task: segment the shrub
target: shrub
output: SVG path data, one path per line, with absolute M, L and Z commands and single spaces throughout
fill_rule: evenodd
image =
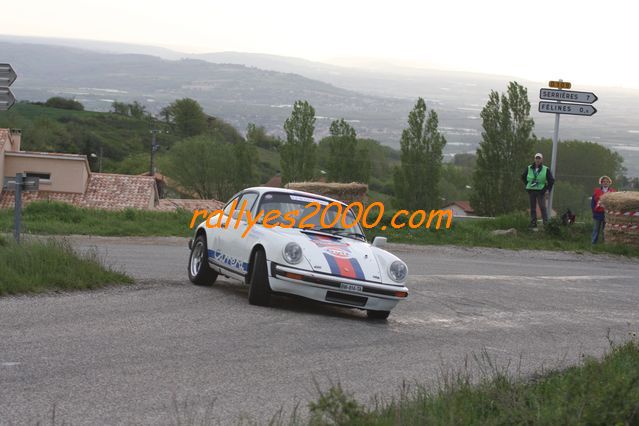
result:
M 52 97 L 45 102 L 45 106 L 54 108 L 72 110 L 83 111 L 84 107 L 82 103 L 73 99 L 71 99 L 60 97 Z

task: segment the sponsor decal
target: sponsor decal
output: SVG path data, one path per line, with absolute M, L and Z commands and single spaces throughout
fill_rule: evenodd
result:
M 330 268 L 332 274 L 348 278 L 365 280 L 365 275 L 357 259 L 353 257 L 347 242 L 340 241 L 328 236 L 307 234 L 313 243 L 322 249 L 323 254 Z
M 209 258 L 213 260 L 216 263 L 227 266 L 232 269 L 238 270 L 244 273 L 248 272 L 248 263 L 244 262 L 239 259 L 232 257 L 219 251 L 213 250 L 208 250 Z

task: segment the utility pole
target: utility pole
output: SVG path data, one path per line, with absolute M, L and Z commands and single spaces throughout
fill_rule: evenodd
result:
M 155 129 L 150 130 L 150 131 L 152 135 L 151 152 L 150 163 L 150 167 L 149 172 L 150 176 L 154 176 L 155 174 L 155 155 L 159 148 L 159 144 L 157 144 L 156 139 L 156 134 L 161 132 L 161 130 Z
M 101 142 L 100 144 L 99 161 L 99 173 L 102 173 L 102 169 L 103 151 L 103 147 Z
M 17 173 L 15 177 L 15 189 L 14 222 L 14 237 L 17 244 L 20 244 L 21 222 L 22 200 L 22 193 L 23 179 L 24 175 L 21 173 Z

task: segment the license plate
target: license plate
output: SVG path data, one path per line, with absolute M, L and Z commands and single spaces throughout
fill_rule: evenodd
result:
M 359 285 L 344 283 L 340 283 L 340 288 L 344 290 L 354 291 L 358 292 L 362 292 L 363 290 L 363 286 Z

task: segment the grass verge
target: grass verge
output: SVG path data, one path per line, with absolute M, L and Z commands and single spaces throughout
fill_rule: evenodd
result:
M 450 229 L 410 229 L 406 226 L 401 229 L 395 229 L 390 226 L 390 215 L 386 215 L 376 228 L 366 231 L 370 240 L 376 235 L 388 236 L 390 242 L 437 245 L 452 245 L 490 247 L 509 249 L 537 249 L 561 251 L 604 253 L 639 257 L 639 249 L 625 245 L 605 244 L 591 245 L 590 240 L 592 229 L 592 222 L 580 223 L 569 226 L 563 226 L 553 220 L 546 228 L 540 224 L 538 233 L 528 229 L 529 218 L 524 214 L 511 214 L 492 219 L 473 221 L 461 221 L 455 218 Z M 110 236 L 172 236 L 187 237 L 192 235 L 193 230 L 189 229 L 193 213 L 187 211 L 163 212 L 128 209 L 121 211 L 110 211 L 79 208 L 65 203 L 40 201 L 31 203 L 23 210 L 23 232 L 35 234 L 51 234 L 68 235 L 72 234 Z M 11 232 L 13 227 L 13 210 L 0 210 L 0 232 Z M 516 230 L 516 235 L 494 235 L 491 231 L 510 229 Z M 408 219 L 403 217 L 399 223 Z
M 91 289 L 113 284 L 128 284 L 134 282 L 131 278 L 110 268 L 106 268 L 93 250 L 81 255 L 75 252 L 67 242 L 56 240 L 23 242 L 20 246 L 8 239 L 0 236 L 0 296 L 9 294 L 32 293 L 55 290 Z
M 459 374 L 441 384 L 437 391 L 429 391 L 424 388 L 404 392 L 388 402 L 379 402 L 372 408 L 365 407 L 338 385 L 321 394 L 318 400 L 309 404 L 312 425 L 426 425 L 430 424 L 489 425 L 531 424 L 557 425 L 584 424 L 631 425 L 639 424 L 639 346 L 635 340 L 614 348 L 602 359 L 587 358 L 580 365 L 527 380 L 515 379 L 504 373 L 496 372 L 491 377 L 472 384 L 468 374 Z
M 376 228 L 367 232 L 368 236 L 380 235 L 387 236 L 390 242 L 417 244 L 476 246 L 519 250 L 524 249 L 603 253 L 631 256 L 639 256 L 639 249 L 628 246 L 606 243 L 591 245 L 592 222 L 578 223 L 568 226 L 564 226 L 554 219 L 546 226 L 540 224 L 537 232 L 528 229 L 529 219 L 525 214 L 511 214 L 491 219 L 472 221 L 462 221 L 453 219 L 451 228 L 446 230 L 444 226 L 439 230 L 422 228 L 416 229 L 394 229 L 387 223 L 382 223 Z M 513 229 L 517 234 L 505 235 L 494 235 L 491 231 Z M 383 224 L 387 225 L 386 230 L 380 230 Z M 384 221 L 389 222 L 391 217 L 385 217 Z M 441 222 L 445 225 L 445 220 Z
M 110 236 L 189 236 L 193 232 L 189 228 L 192 216 L 191 212 L 181 210 L 174 212 L 163 212 L 128 209 L 120 211 L 110 211 L 94 209 L 86 209 L 60 202 L 53 202 L 40 201 L 31 203 L 23 210 L 22 223 L 24 232 L 35 234 L 51 234 L 68 235 L 72 234 Z M 14 211 L 10 210 L 0 210 L 0 231 L 9 233 L 13 229 Z

